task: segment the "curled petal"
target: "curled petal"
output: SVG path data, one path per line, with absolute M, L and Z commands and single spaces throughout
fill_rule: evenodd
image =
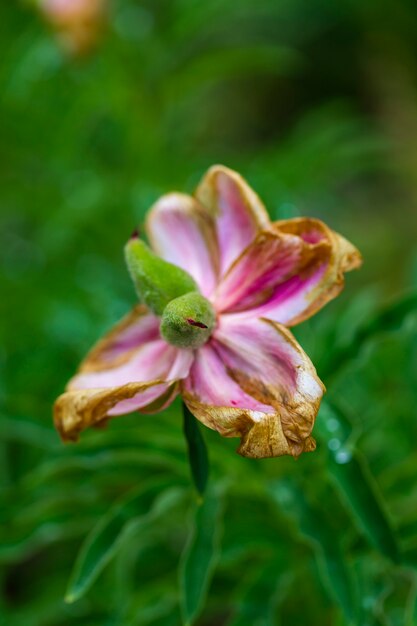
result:
M 280 421 L 276 419 L 275 411 L 273 407 L 257 400 L 243 390 L 228 372 L 214 345 L 210 342 L 198 351 L 189 376 L 182 384 L 182 396 L 190 411 L 204 424 L 208 427 L 219 432 L 223 437 L 242 437 L 242 443 L 238 451 L 243 455 L 260 458 L 270 456 L 277 456 L 289 454 L 289 448 L 281 427 Z M 262 431 L 266 433 L 267 428 L 269 436 L 256 438 L 256 433 Z
M 221 165 L 217 165 L 210 168 L 199 185 L 195 193 L 197 199 L 209 212 L 215 219 L 220 259 L 220 275 L 224 273 L 232 263 L 253 240 L 259 231 L 266 229 L 270 226 L 270 220 L 265 208 L 256 194 L 239 174 Z
M 182 382 L 184 400 L 190 409 L 203 423 L 227 437 L 241 437 L 240 454 L 250 457 L 259 458 L 290 454 L 296 457 L 303 452 L 315 449 L 315 443 L 311 433 L 324 389 L 311 362 L 288 330 L 276 323 L 265 320 L 243 320 L 239 315 L 227 315 L 220 318 L 219 325 L 210 343 L 200 350 L 187 379 Z
M 143 412 L 159 411 L 170 403 L 174 399 L 177 390 L 174 384 L 170 385 L 162 382 L 152 383 L 129 383 L 123 386 L 105 389 L 85 389 L 68 391 L 57 398 L 54 407 L 54 424 L 64 441 L 77 441 L 80 432 L 91 426 L 104 426 L 113 414 L 112 409 L 127 402 L 133 402 L 132 407 L 122 411 L 126 413 L 141 409 L 140 405 L 144 404 Z M 160 403 L 155 402 L 159 397 Z
M 146 226 L 148 236 L 154 250 L 164 259 L 181 267 L 190 273 L 196 281 L 203 295 L 209 297 L 214 290 L 220 277 L 232 263 L 253 240 L 260 231 L 269 228 L 270 222 L 268 215 L 261 201 L 238 173 L 219 165 L 209 169 L 197 189 L 194 197 L 179 193 L 167 194 L 155 203 L 150 212 Z
M 332 247 L 332 252 L 333 260 L 338 269 L 342 272 L 347 272 L 359 268 L 362 263 L 362 257 L 360 253 L 354 245 L 339 234 L 328 227 L 325 223 L 320 220 L 311 218 L 296 218 L 292 219 L 278 221 L 273 224 L 274 228 L 284 233 L 289 233 L 297 236 L 310 243 L 328 242 Z
M 360 266 L 361 257 L 357 249 L 348 241 L 330 229 L 322 221 L 305 218 L 275 222 L 269 231 L 260 234 L 235 262 L 221 282 L 216 293 L 216 309 L 225 312 L 242 312 L 242 316 L 263 317 L 291 326 L 307 319 L 340 293 L 344 285 L 344 273 Z
M 129 360 L 134 353 L 146 343 L 160 339 L 160 334 L 159 329 L 160 323 L 159 319 L 143 305 L 138 305 L 129 313 L 108 332 L 105 335 L 89 352 L 81 364 L 79 368 L 80 373 L 94 372 L 114 368 Z
M 314 271 L 305 276 L 300 275 L 293 278 L 292 284 L 287 286 L 288 290 L 285 297 L 278 293 L 276 299 L 267 310 L 258 311 L 260 314 L 289 326 L 297 324 L 309 318 L 340 293 L 344 287 L 344 273 L 359 268 L 362 263 L 362 256 L 355 246 L 343 237 L 329 228 L 320 220 L 308 218 L 297 218 L 292 220 L 283 220 L 274 224 L 274 228 L 283 233 L 289 233 L 299 237 L 309 244 L 315 246 L 318 250 L 325 245 L 329 246 L 330 252 L 328 259 L 318 266 L 315 264 Z
M 284 284 L 295 275 L 303 275 L 311 274 L 315 267 L 319 268 L 329 258 L 329 246 L 325 244 L 307 244 L 299 237 L 270 230 L 261 232 L 232 265 L 220 283 L 214 297 L 216 310 L 220 312 L 233 312 L 249 310 L 268 302 L 273 298 L 278 287 Z
M 251 458 L 265 458 L 276 457 L 291 454 L 287 440 L 282 430 L 281 423 L 274 412 L 260 412 L 247 409 L 224 406 L 211 405 L 199 400 L 197 395 L 186 392 L 183 396 L 186 404 L 195 417 L 208 427 L 219 432 L 223 437 L 241 437 L 241 443 L 237 451 L 243 456 Z
M 214 222 L 208 214 L 195 199 L 188 195 L 177 193 L 172 193 L 164 196 L 155 203 L 149 214 L 146 225 L 147 233 L 152 246 L 156 253 L 167 261 L 176 265 L 187 271 L 195 280 L 204 296 L 209 296 L 218 282 L 218 256 L 217 243 Z
M 192 351 L 178 349 L 165 343 L 159 336 L 159 321 L 142 306 L 137 308 L 130 314 L 101 340 L 85 359 L 76 375 L 68 384 L 67 391 L 57 399 L 54 409 L 55 425 L 64 440 L 76 440 L 80 432 L 90 426 L 104 423 L 108 418 L 137 410 L 143 413 L 159 411 L 173 400 L 177 392 L 177 381 L 187 375 L 193 358 Z

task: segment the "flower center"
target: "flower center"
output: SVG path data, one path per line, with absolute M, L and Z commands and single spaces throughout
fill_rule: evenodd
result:
M 169 344 L 182 348 L 189 348 L 193 349 L 198 348 L 208 341 L 215 326 L 216 318 L 213 308 L 209 301 L 196 291 L 194 291 L 171 300 L 166 306 L 162 314 L 160 330 L 162 336 Z

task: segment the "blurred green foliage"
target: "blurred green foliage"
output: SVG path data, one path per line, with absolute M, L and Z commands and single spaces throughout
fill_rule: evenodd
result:
M 199 626 L 317 626 L 411 626 L 417 623 L 417 316 L 416 312 L 417 256 L 417 10 L 413 0 L 339 0 L 210 0 L 115 0 L 109 4 L 108 24 L 96 50 L 82 60 L 67 57 L 31 3 L 3 2 L 0 7 L 0 130 L 1 315 L 0 338 L 0 495 L 0 625 L 9 626 L 176 626 L 195 617 Z M 329 389 L 315 429 L 319 449 L 301 458 L 254 461 L 235 456 L 236 443 L 203 429 L 212 465 L 207 500 L 199 506 L 192 486 L 179 403 L 160 415 L 115 419 L 106 431 L 85 433 L 79 445 L 63 447 L 52 427 L 51 405 L 89 346 L 136 301 L 121 255 L 125 241 L 157 196 L 173 188 L 190 192 L 206 168 L 217 161 L 241 171 L 265 201 L 273 218 L 306 214 L 322 218 L 357 244 L 366 257 L 362 272 L 349 276 L 345 293 L 295 332 Z

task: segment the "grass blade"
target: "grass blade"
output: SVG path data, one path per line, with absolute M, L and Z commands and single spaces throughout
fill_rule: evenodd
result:
M 250 572 L 249 578 L 245 580 L 239 591 L 238 601 L 235 604 L 235 608 L 233 616 L 226 626 L 246 626 L 254 624 L 257 626 L 268 626 L 275 623 L 275 619 L 276 607 L 286 591 L 291 576 L 287 574 L 282 575 L 282 571 L 276 561 L 272 562 L 263 562 L 260 568 L 254 572 Z
M 331 353 L 331 357 L 327 363 L 323 364 L 320 370 L 321 376 L 326 379 L 337 374 L 346 363 L 357 356 L 363 346 L 367 341 L 380 333 L 397 331 L 401 327 L 408 315 L 417 312 L 417 292 L 413 291 L 400 297 L 383 307 L 358 327 L 354 335 L 347 344 L 334 349 Z
M 331 531 L 320 509 L 307 501 L 302 492 L 292 481 L 282 480 L 271 485 L 270 489 L 271 493 L 281 510 L 285 510 L 295 521 L 302 535 L 313 548 L 317 561 L 321 578 L 324 585 L 341 609 L 348 624 L 354 624 L 358 613 L 358 605 L 354 581 L 341 544 L 340 534 Z
M 200 431 L 199 425 L 196 419 L 189 410 L 187 406 L 183 402 L 184 432 L 187 443 L 189 460 L 191 472 L 195 486 L 200 495 L 203 496 L 207 485 L 209 470 L 209 465 L 208 454 L 204 439 Z
M 211 578 L 219 556 L 222 520 L 224 488 L 219 486 L 217 489 L 209 491 L 204 500 L 195 505 L 195 514 L 192 532 L 185 549 L 180 567 L 180 585 L 182 612 L 185 626 L 191 626 L 201 611 L 204 603 Z
M 353 429 L 347 417 L 340 408 L 325 402 L 321 410 L 318 422 L 320 436 L 326 442 L 328 451 L 328 473 L 342 497 L 348 511 L 351 515 L 360 531 L 365 535 L 371 545 L 394 562 L 399 562 L 399 552 L 397 539 L 386 510 L 385 504 L 364 458 L 350 443 Z
M 73 603 L 84 595 L 117 552 L 123 541 L 136 532 L 140 526 L 144 526 L 153 520 L 170 502 L 165 502 L 161 505 L 159 497 L 169 483 L 166 479 L 159 479 L 131 492 L 110 509 L 107 514 L 103 516 L 87 537 L 80 550 L 71 575 L 65 598 L 66 602 Z M 178 489 L 169 492 L 171 497 L 178 498 Z M 167 493 L 161 495 L 166 499 Z

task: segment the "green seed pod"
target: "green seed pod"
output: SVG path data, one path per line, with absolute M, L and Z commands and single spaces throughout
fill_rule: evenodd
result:
M 177 347 L 184 348 L 197 348 L 204 344 L 209 338 L 214 328 L 216 319 L 214 310 L 209 301 L 196 291 L 181 296 L 171 301 L 166 307 L 163 312 L 160 330 L 163 338 L 169 343 Z
M 125 246 L 125 254 L 126 262 L 140 300 L 146 304 L 155 314 L 161 315 L 168 303 L 172 300 L 187 293 L 198 290 L 194 280 L 187 272 L 155 255 L 150 249 L 135 233 Z

